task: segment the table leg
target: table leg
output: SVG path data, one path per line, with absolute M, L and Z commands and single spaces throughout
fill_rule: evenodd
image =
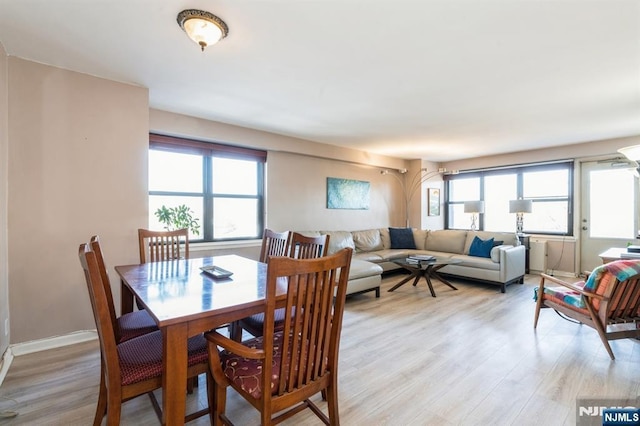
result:
M 414 279 L 414 283 L 413 285 L 415 286 L 417 282 L 420 277 L 420 270 L 410 269 L 406 268 L 404 268 L 412 274 L 395 285 L 390 289 L 389 288 L 388 292 L 392 292 L 398 288 L 412 279 Z
M 440 281 L 454 290 L 458 290 L 458 289 L 436 271 L 447 265 L 438 265 L 428 269 L 428 271 L 427 271 L 431 277 Z
M 121 315 L 132 312 L 133 310 L 133 305 L 134 295 L 126 284 L 121 279 Z
M 424 277 L 427 282 L 432 297 L 436 297 L 436 295 L 428 272 L 428 268 L 425 272 Z
M 163 388 L 163 425 L 180 425 L 184 424 L 186 404 L 187 362 L 187 342 L 188 338 L 187 329 L 187 324 L 183 323 L 179 323 L 162 329 L 163 335 L 163 360 L 164 372 L 162 380 Z

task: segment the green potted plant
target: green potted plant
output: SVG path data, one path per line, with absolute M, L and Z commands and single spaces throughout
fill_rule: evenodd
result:
M 154 215 L 158 218 L 159 222 L 163 224 L 165 229 L 169 231 L 186 228 L 194 235 L 199 235 L 200 226 L 198 222 L 198 218 L 193 218 L 194 212 L 185 204 L 174 207 L 167 207 L 164 205 L 157 209 Z

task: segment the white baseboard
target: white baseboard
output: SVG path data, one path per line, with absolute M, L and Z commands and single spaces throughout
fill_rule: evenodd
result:
M 570 278 L 575 278 L 578 276 L 573 272 L 554 270 L 548 270 L 545 272 L 549 275 Z
M 8 348 L 5 352 L 1 360 L 0 361 L 0 386 L 1 386 L 7 374 L 14 357 L 12 353 L 11 348 Z
M 97 334 L 96 330 L 86 330 L 74 332 L 66 335 L 52 337 L 16 344 L 10 346 L 14 356 L 18 356 L 61 347 L 93 340 L 97 339 Z
M 65 335 L 36 340 L 12 345 L 6 350 L 0 362 L 0 386 L 1 386 L 7 374 L 14 357 L 66 346 L 79 343 L 95 340 L 98 338 L 96 330 L 84 330 Z

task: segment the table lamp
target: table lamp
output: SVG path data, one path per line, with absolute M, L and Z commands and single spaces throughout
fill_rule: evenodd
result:
M 474 231 L 476 230 L 477 218 L 477 214 L 484 213 L 484 201 L 465 201 L 464 204 L 464 213 L 471 213 L 471 230 Z
M 518 235 L 523 235 L 523 214 L 532 212 L 532 200 L 516 199 L 518 200 L 509 200 L 509 213 L 516 213 L 516 231 Z

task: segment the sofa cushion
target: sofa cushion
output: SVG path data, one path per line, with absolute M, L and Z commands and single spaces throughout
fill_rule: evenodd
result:
M 460 254 L 464 253 L 465 244 L 467 231 L 457 230 L 438 230 L 434 231 L 430 231 L 426 239 L 425 248 L 427 250 L 437 251 L 451 253 Z
M 370 262 L 379 263 L 384 261 L 383 257 L 380 256 L 381 251 L 376 251 L 374 252 L 357 252 L 353 254 L 352 259 L 357 259 Z
M 381 228 L 379 229 L 380 233 L 383 247 L 382 248 L 386 250 L 390 249 L 391 245 L 390 241 L 389 230 L 388 228 Z
M 420 229 L 413 229 L 413 233 L 415 245 L 416 245 L 416 249 L 421 250 L 425 250 L 425 245 L 427 236 L 429 231 Z
M 487 240 L 483 240 L 476 236 L 475 236 L 473 241 L 469 249 L 469 256 L 473 256 L 480 257 L 490 258 L 491 251 L 493 247 L 493 237 Z
M 329 236 L 329 240 L 328 255 L 334 254 L 340 250 L 344 248 L 351 248 L 355 251 L 355 244 L 351 232 L 347 231 L 321 231 L 321 233 Z
M 489 238 L 493 238 L 495 244 L 498 240 L 503 242 L 500 244 L 516 246 L 521 244 L 515 233 L 503 232 L 477 231 L 467 231 L 466 239 L 463 254 L 469 254 L 469 249 L 475 236 L 483 240 L 488 240 Z
M 377 275 L 381 275 L 383 271 L 382 267 L 374 263 L 357 259 L 352 258 L 349 271 L 349 280 L 371 276 Z
M 499 271 L 501 267 L 499 263 L 494 263 L 491 259 L 487 258 L 471 256 L 467 255 L 454 255 L 450 258 L 454 259 L 458 259 L 462 261 L 462 263 L 448 266 L 457 267 L 471 268 L 479 270 L 494 271 Z
M 408 257 L 412 250 L 408 249 L 390 249 L 388 250 L 381 250 L 374 252 L 384 261 L 390 261 L 394 260 Z
M 353 240 L 355 244 L 356 251 L 361 252 L 368 252 L 382 249 L 383 245 L 379 229 L 369 229 L 371 230 L 353 231 L 352 234 Z
M 413 234 L 413 230 L 410 228 L 394 228 L 390 227 L 389 232 L 391 243 L 391 249 L 416 249 L 416 247 Z

